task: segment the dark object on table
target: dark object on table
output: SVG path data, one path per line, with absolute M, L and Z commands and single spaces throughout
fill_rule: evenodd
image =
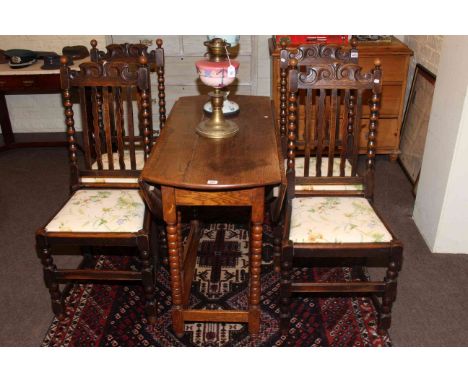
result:
M 35 51 L 36 55 L 37 55 L 37 59 L 44 59 L 44 57 L 48 56 L 57 55 L 58 57 L 58 53 L 51 51 Z
M 70 57 L 75 60 L 78 60 L 83 59 L 89 56 L 89 52 L 87 48 L 87 47 L 81 45 L 77 45 L 75 46 L 67 46 L 62 49 L 62 54 Z
M 31 50 L 19 49 L 12 49 L 4 52 L 7 57 L 9 57 L 9 63 L 10 67 L 15 68 L 20 68 L 25 67 L 31 65 L 35 63 L 37 58 L 37 54 Z
M 44 64 L 41 67 L 41 69 L 47 70 L 58 69 L 60 68 L 60 56 L 57 54 L 53 55 L 48 55 L 43 57 Z
M 5 64 L 9 62 L 9 60 L 7 56 L 5 55 L 4 50 L 1 50 L 0 48 L 0 64 Z
M 50 70 L 59 69 L 61 64 L 60 63 L 60 56 L 59 55 L 54 53 L 54 54 L 47 55 L 43 57 L 44 61 L 44 63 L 41 67 L 41 69 L 46 70 Z M 73 60 L 68 55 L 68 61 L 67 65 L 71 65 L 73 64 Z

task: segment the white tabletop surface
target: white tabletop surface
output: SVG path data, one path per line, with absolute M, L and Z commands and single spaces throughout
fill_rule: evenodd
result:
M 42 59 L 38 59 L 35 63 L 29 66 L 23 68 L 19 68 L 13 69 L 7 64 L 0 64 L 0 75 L 27 75 L 56 74 L 60 74 L 60 69 L 46 70 L 40 68 L 44 63 Z M 75 60 L 73 65 L 71 65 L 71 69 L 78 69 L 79 64 L 89 61 L 89 57 L 81 60 Z

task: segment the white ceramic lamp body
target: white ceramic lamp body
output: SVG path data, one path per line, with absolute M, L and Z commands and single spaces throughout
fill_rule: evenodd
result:
M 208 35 L 208 40 L 211 40 L 215 38 L 220 38 L 224 40 L 226 42 L 230 44 L 230 47 L 234 47 L 238 45 L 240 39 L 240 35 Z

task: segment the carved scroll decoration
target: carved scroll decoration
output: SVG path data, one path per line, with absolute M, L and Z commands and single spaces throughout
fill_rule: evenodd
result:
M 336 86 L 335 80 L 344 86 L 349 85 L 357 86 L 357 88 L 372 88 L 374 79 L 373 73 L 362 73 L 360 65 L 354 64 L 345 64 L 336 62 L 331 64 L 325 64 L 312 66 L 308 66 L 305 73 L 301 71 L 298 76 L 298 84 L 299 88 L 309 88 L 325 86 Z
M 86 62 L 79 65 L 80 70 L 69 70 L 68 75 L 70 82 L 73 86 L 92 86 L 101 85 L 105 86 L 136 85 L 143 89 L 147 89 L 149 86 L 149 72 L 146 66 L 137 66 L 122 62 Z
M 358 57 L 357 40 L 353 39 L 351 42 L 351 49 L 343 46 L 331 44 L 308 44 L 299 46 L 296 51 L 294 51 L 289 54 L 289 58 L 296 58 L 301 65 L 310 65 L 326 63 L 330 63 L 338 61 L 345 63 L 351 63 L 358 64 Z

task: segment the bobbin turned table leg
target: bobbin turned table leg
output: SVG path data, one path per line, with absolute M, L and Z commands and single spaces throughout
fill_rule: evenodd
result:
M 262 246 L 262 239 L 264 212 L 264 188 L 258 188 L 253 190 L 252 191 L 252 210 L 251 223 L 250 246 L 250 283 L 249 306 L 249 333 L 252 335 L 258 335 L 260 328 L 260 307 L 261 285 L 260 286 L 261 276 Z
M 183 305 L 182 304 L 183 297 L 182 288 L 182 281 L 180 265 L 181 264 L 178 239 L 177 224 L 177 213 L 175 199 L 175 189 L 171 187 L 162 186 L 163 212 L 163 216 L 166 223 L 168 252 L 170 272 L 170 277 L 172 300 L 172 323 L 175 334 L 180 337 L 184 335 Z

